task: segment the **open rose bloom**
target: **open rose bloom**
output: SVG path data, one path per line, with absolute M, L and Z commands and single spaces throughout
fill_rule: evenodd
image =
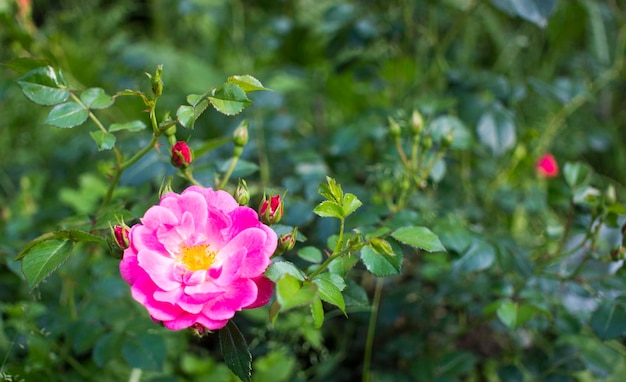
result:
M 273 292 L 273 283 L 263 276 L 277 245 L 277 236 L 273 230 L 259 222 L 257 213 L 251 208 L 240 206 L 228 192 L 193 186 L 179 194 L 171 192 L 164 195 L 159 203 L 147 210 L 140 223 L 132 227 L 129 236 L 130 245 L 125 251 L 120 266 L 121 277 L 130 285 L 133 298 L 145 306 L 153 320 L 160 322 L 168 329 L 177 330 L 199 325 L 210 330 L 223 328 L 236 311 L 258 307 L 267 303 Z

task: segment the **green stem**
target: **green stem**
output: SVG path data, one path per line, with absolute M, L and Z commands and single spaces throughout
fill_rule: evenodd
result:
M 142 370 L 137 368 L 133 368 L 129 377 L 128 382 L 139 382 L 141 378 L 142 372 Z
M 406 169 L 410 169 L 411 165 L 406 155 L 402 146 L 401 141 L 399 138 L 395 138 L 394 141 L 397 151 Z
M 72 92 L 70 92 L 70 95 L 73 100 L 80 105 L 85 109 L 88 111 L 88 117 L 97 125 L 100 130 L 106 134 L 108 133 L 108 132 L 101 122 L 99 120 L 87 106 Z
M 158 140 L 159 136 L 154 134 L 151 141 L 143 148 L 127 161 L 119 165 L 116 170 L 114 174 L 106 194 L 101 204 L 100 209 L 101 210 L 109 203 L 117 186 L 117 185 L 122 174 L 125 170 L 134 164 L 145 155 L 154 147 Z
M 379 277 L 376 282 L 375 290 L 372 305 L 371 313 L 369 321 L 364 356 L 362 376 L 362 382 L 371 382 L 371 377 L 370 372 L 374 339 L 378 312 L 382 293 L 383 283 L 383 279 Z
M 240 155 L 235 154 L 232 159 L 229 167 L 222 181 L 220 181 L 218 187 L 217 185 L 217 189 L 223 189 L 227 184 L 232 174 L 240 156 Z

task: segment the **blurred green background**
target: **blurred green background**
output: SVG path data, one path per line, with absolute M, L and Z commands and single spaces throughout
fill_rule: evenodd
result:
M 165 90 L 158 110 L 173 113 L 189 93 L 201 93 L 234 74 L 252 74 L 273 91 L 252 93 L 255 104 L 235 119 L 205 112 L 192 131 L 179 129 L 178 137 L 197 147 L 209 139 L 231 134 L 242 117 L 249 119 L 251 139 L 237 175 L 247 177 L 257 202 L 265 187 L 288 191 L 285 224 L 298 226 L 310 245 L 323 245 L 337 227 L 311 212 L 320 199 L 315 191 L 328 174 L 366 203 L 348 227 L 426 225 L 440 236 L 449 253 L 405 253 L 402 275 L 385 278 L 372 359 L 372 381 L 619 381 L 626 371 L 624 286 L 619 264 L 602 261 L 621 237 L 617 224 L 603 228 L 602 241 L 591 264 L 578 274 L 578 257 L 551 267 L 536 261 L 555 246 L 567 219 L 573 220 L 571 238 L 582 237 L 595 210 L 587 205 L 568 211 L 572 191 L 563 179 L 537 179 L 533 165 L 542 154 L 552 152 L 561 166 L 567 161 L 581 161 L 592 175 L 588 181 L 603 191 L 611 185 L 622 202 L 626 169 L 626 73 L 625 69 L 626 5 L 616 0 L 353 0 L 247 1 L 243 0 L 29 1 L 0 0 L 0 63 L 19 57 L 41 58 L 60 68 L 76 87 L 101 87 L 111 94 L 126 88 L 149 90 L 144 73 L 163 63 Z M 107 185 L 103 172 L 112 159 L 110 152 L 99 152 L 87 133 L 94 125 L 60 129 L 42 124 L 49 110 L 26 100 L 15 81 L 20 75 L 0 65 L 0 108 L 3 121 L 0 134 L 0 377 L 15 381 L 111 381 L 140 379 L 154 381 L 235 380 L 220 359 L 216 338 L 197 339 L 157 328 L 130 297 L 117 272 L 117 263 L 100 248 L 84 247 L 34 292 L 30 292 L 13 257 L 31 238 L 71 223 L 67 218 L 92 213 Z M 321 331 L 314 330 L 307 310 L 281 315 L 273 328 L 266 320 L 266 311 L 249 312 L 237 317 L 255 356 L 253 381 L 359 380 L 375 279 L 357 265 L 350 278 L 369 294 L 346 296 L 349 319 L 331 310 Z M 416 190 L 403 206 L 389 201 L 402 192 L 404 178 L 388 130 L 388 116 L 407 128 L 413 109 L 420 110 L 437 149 L 444 135 L 451 132 L 454 140 L 423 190 Z M 175 174 L 165 149 L 153 152 L 123 176 L 120 192 L 136 217 L 155 201 L 163 177 Z M 199 158 L 193 174 L 208 184 L 231 156 L 227 146 Z M 110 124 L 142 118 L 140 101 L 121 98 L 99 116 Z M 520 325 L 503 325 L 488 305 L 502 300 L 530 312 Z M 599 333 L 592 317 L 604 317 L 618 333 Z M 150 139 L 122 137 L 121 146 L 131 150 Z

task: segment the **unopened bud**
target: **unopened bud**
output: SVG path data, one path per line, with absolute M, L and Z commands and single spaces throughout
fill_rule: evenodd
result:
M 421 146 L 423 150 L 428 150 L 432 147 L 433 141 L 432 143 L 432 138 L 429 136 L 425 136 L 420 142 L 420 146 Z
M 611 259 L 614 261 L 618 261 L 624 259 L 624 256 L 626 252 L 626 249 L 623 247 L 625 246 L 620 246 L 613 248 L 611 252 Z
M 443 136 L 441 142 L 441 146 L 443 149 L 447 149 L 448 148 L 452 145 L 453 141 L 453 137 L 452 134 L 447 134 Z
M 291 250 L 295 247 L 297 236 L 297 227 L 294 227 L 292 231 L 288 233 L 284 234 L 279 237 L 278 242 L 277 248 L 272 257 L 280 255 L 286 252 Z
M 248 124 L 247 120 L 245 120 L 241 122 L 241 124 L 234 130 L 233 137 L 233 142 L 236 147 L 243 147 L 247 144 L 249 139 L 248 128 Z
M 394 255 L 393 249 L 392 248 L 389 242 L 383 239 L 376 237 L 375 237 L 370 240 L 370 247 L 377 253 L 383 255 Z
M 424 124 L 423 118 L 422 116 L 417 109 L 414 109 L 413 113 L 411 118 L 412 130 L 411 130 L 414 135 L 418 135 L 422 132 Z
M 389 125 L 388 127 L 390 136 L 395 139 L 400 137 L 401 133 L 401 128 L 397 122 L 391 117 L 388 117 Z
M 186 142 L 182 141 L 178 141 L 173 145 L 171 152 L 171 162 L 174 166 L 178 168 L 183 169 L 187 167 L 191 164 L 193 156 L 192 151 L 189 147 Z
M 278 223 L 281 219 L 283 215 L 284 202 L 281 199 L 280 195 L 274 195 L 268 199 L 264 196 L 259 207 L 259 212 L 260 220 L 265 224 L 270 225 Z
M 112 227 L 112 232 L 116 243 L 119 248 L 123 250 L 129 247 L 129 233 L 130 229 L 124 224 L 120 225 L 116 225 Z
M 154 76 L 148 75 L 150 77 L 151 81 L 151 85 L 152 91 L 156 98 L 160 97 L 162 93 L 163 89 L 162 74 L 163 64 L 162 66 L 161 64 L 157 66 Z
M 235 191 L 235 198 L 239 205 L 243 206 L 247 205 L 250 199 L 250 196 L 246 181 L 243 179 L 239 179 L 238 185 Z
M 616 193 L 615 188 L 613 185 L 609 185 L 606 191 L 605 196 L 606 203 L 607 205 L 611 205 L 615 203 L 616 201 Z

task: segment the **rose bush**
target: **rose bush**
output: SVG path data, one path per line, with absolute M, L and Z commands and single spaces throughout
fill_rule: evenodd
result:
M 130 285 L 133 298 L 145 306 L 153 320 L 161 322 L 168 329 L 177 330 L 199 325 L 210 330 L 220 329 L 233 317 L 236 311 L 258 307 L 268 303 L 273 291 L 273 283 L 263 276 L 277 245 L 277 237 L 273 230 L 261 223 L 253 209 L 239 205 L 231 195 L 224 191 L 218 191 L 193 185 L 180 194 L 171 192 L 164 195 L 158 204 L 148 209 L 139 224 L 133 225 L 129 237 L 130 246 L 125 251 L 120 267 L 121 276 Z

